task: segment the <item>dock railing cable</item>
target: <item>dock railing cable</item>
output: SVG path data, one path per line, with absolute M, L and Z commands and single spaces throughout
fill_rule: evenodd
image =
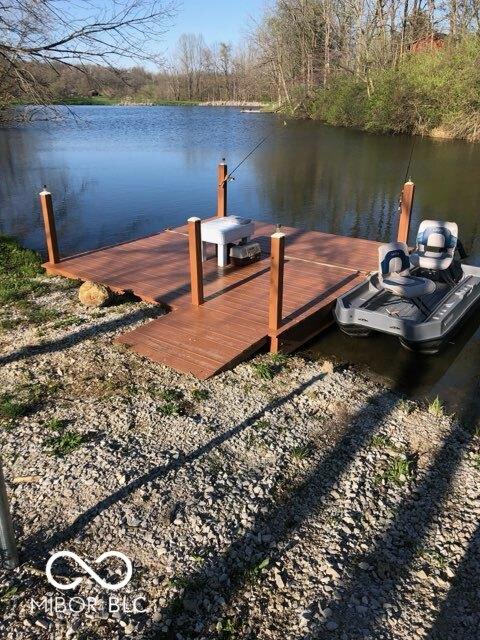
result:
M 14 532 L 13 525 L 10 513 L 7 494 L 5 484 L 2 466 L 2 460 L 0 456 L 0 565 L 10 569 L 16 568 L 19 563 L 17 547 Z
M 45 189 L 39 194 L 44 225 L 49 262 L 54 264 L 58 263 L 60 259 L 53 207 L 51 193 Z
M 268 326 L 271 337 L 271 352 L 278 352 L 278 339 L 275 334 L 280 328 L 282 323 L 283 303 L 284 275 L 285 239 L 285 234 L 281 232 L 276 232 L 271 237 L 271 255 L 270 278 L 269 301 L 269 315 Z

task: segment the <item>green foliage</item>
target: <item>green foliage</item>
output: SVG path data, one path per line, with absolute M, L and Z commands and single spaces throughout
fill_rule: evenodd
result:
M 440 129 L 447 135 L 464 138 L 473 141 L 480 141 L 480 40 L 472 34 L 458 42 L 450 42 L 443 49 L 403 55 L 396 67 L 371 68 L 367 77 L 361 78 L 354 75 L 338 74 L 331 79 L 327 88 L 320 89 L 308 108 L 309 115 L 332 125 L 353 127 L 375 132 L 385 132 L 427 135 L 434 129 Z
M 0 418 L 9 419 L 11 420 L 17 418 L 24 416 L 28 412 L 29 408 L 29 403 L 24 401 L 20 401 L 16 399 L 13 395 L 9 394 L 3 394 L 0 398 Z
M 0 235 L 0 304 L 6 304 L 16 302 L 24 299 L 28 296 L 42 294 L 45 290 L 45 285 L 36 279 L 41 273 L 41 258 L 37 253 L 30 250 L 24 249 L 13 239 Z
M 192 392 L 192 397 L 195 402 L 200 402 L 208 399 L 210 395 L 209 391 L 205 389 L 194 389 Z
M 69 421 L 52 418 L 46 425 L 47 428 L 56 432 L 56 435 L 50 436 L 45 439 L 43 443 L 44 449 L 51 455 L 58 457 L 64 457 L 85 443 L 89 439 L 84 435 L 80 434 L 76 431 L 67 429 Z
M 411 479 L 414 473 L 414 460 L 404 456 L 398 456 L 392 460 L 386 470 L 376 478 L 377 482 L 381 482 L 383 480 L 388 483 L 399 485 L 402 485 Z
M 290 454 L 293 460 L 301 461 L 307 459 L 312 453 L 312 447 L 309 445 L 301 445 L 291 448 Z
M 163 404 L 159 408 L 159 413 L 163 416 L 183 415 L 185 413 L 186 405 L 184 399 L 184 395 L 182 391 L 174 388 L 167 388 L 160 391 L 159 396 L 164 400 Z
M 216 629 L 219 634 L 219 638 L 222 640 L 235 640 L 240 637 L 236 634 L 238 634 L 238 623 L 232 618 L 225 618 L 218 621 L 216 625 Z
M 275 353 L 260 362 L 251 365 L 253 370 L 260 379 L 268 381 L 272 380 L 284 367 L 288 360 L 288 356 L 281 353 Z
M 429 403 L 428 408 L 428 413 L 436 417 L 442 417 L 445 415 L 444 410 L 443 404 L 441 402 L 438 396 L 433 400 L 433 401 Z
M 245 572 L 245 580 L 250 583 L 255 583 L 260 579 L 264 572 L 267 568 L 270 562 L 269 558 L 265 558 L 248 567 Z

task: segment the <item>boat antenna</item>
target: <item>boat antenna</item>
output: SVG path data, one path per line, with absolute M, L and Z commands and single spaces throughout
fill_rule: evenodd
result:
M 242 164 L 261 146 L 273 135 L 278 132 L 277 126 L 273 126 L 271 131 L 258 142 L 249 152 L 234 168 L 222 181 L 219 186 L 221 186 L 226 182 L 230 180 L 234 180 L 233 175 Z M 284 119 L 283 124 L 284 128 L 287 126 L 287 122 Z

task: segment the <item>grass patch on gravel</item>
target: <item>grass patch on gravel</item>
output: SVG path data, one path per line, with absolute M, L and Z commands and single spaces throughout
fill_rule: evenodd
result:
M 11 394 L 7 394 L 0 395 L 0 418 L 11 420 L 22 417 L 28 413 L 30 406 L 29 402 L 20 401 Z
M 392 460 L 384 472 L 376 476 L 376 482 L 379 483 L 383 481 L 400 486 L 406 483 L 414 476 L 415 468 L 415 460 L 406 456 L 398 456 Z
M 444 411 L 444 407 L 440 400 L 438 396 L 435 399 L 429 403 L 427 409 L 429 414 L 432 415 L 437 418 L 444 417 L 445 413 Z
M 253 364 L 251 366 L 257 377 L 261 379 L 261 380 L 270 381 L 285 367 L 289 357 L 281 353 L 270 354 L 269 358 Z
M 183 392 L 175 388 L 167 388 L 160 391 L 159 396 L 163 401 L 163 403 L 159 408 L 159 414 L 165 417 L 169 416 L 184 415 L 186 411 L 186 404 Z
M 51 430 L 57 433 L 44 439 L 43 444 L 44 449 L 51 455 L 58 457 L 64 457 L 72 452 L 83 444 L 89 440 L 85 435 L 79 433 L 72 429 L 68 429 L 69 421 L 55 418 L 46 423 L 46 427 Z

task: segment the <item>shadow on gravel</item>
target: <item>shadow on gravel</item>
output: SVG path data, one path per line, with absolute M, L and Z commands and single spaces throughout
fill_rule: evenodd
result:
M 370 606 L 370 597 L 377 602 L 381 599 L 399 608 L 401 615 L 407 615 L 405 611 L 412 586 L 414 563 L 420 556 L 429 530 L 441 517 L 441 511 L 458 467 L 467 449 L 478 432 L 480 414 L 476 397 L 479 391 L 479 380 L 474 380 L 469 394 L 470 402 L 452 424 L 451 430 L 423 479 L 415 486 L 415 491 L 401 503 L 390 526 L 371 544 L 368 551 L 356 557 L 340 558 L 340 562 L 354 566 L 353 571 L 345 577 L 340 590 L 340 602 L 326 602 L 332 613 L 330 618 L 338 623 L 338 633 L 346 631 L 349 639 L 372 637 L 385 612 L 379 607 Z M 472 538 L 468 552 L 458 568 L 454 581 L 428 636 L 429 640 L 470 640 L 477 636 L 480 623 L 478 610 L 480 530 Z M 359 563 L 366 563 L 372 568 L 366 572 Z M 366 594 L 369 601 L 368 605 L 363 607 L 362 599 Z M 307 632 L 301 640 L 311 640 L 312 634 Z M 462 631 L 461 626 L 468 624 L 469 628 Z M 424 627 L 428 627 L 428 619 L 426 615 Z M 420 585 L 423 580 L 417 578 Z
M 44 562 L 50 551 L 59 545 L 73 538 L 85 528 L 92 520 L 114 504 L 126 499 L 129 495 L 147 484 L 166 477 L 170 473 L 208 454 L 217 447 L 255 423 L 267 412 L 278 408 L 304 392 L 310 387 L 323 378 L 325 374 L 318 374 L 286 395 L 273 401 L 238 425 L 213 438 L 203 446 L 180 458 L 173 460 L 167 464 L 155 467 L 146 473 L 140 476 L 93 506 L 75 519 L 73 523 L 63 530 L 49 537 L 45 530 L 40 531 L 30 538 L 25 539 L 22 544 L 24 551 L 22 555 L 22 561 L 30 560 L 36 563 Z
M 154 319 L 164 314 L 164 309 L 160 306 L 157 308 L 136 310 L 121 317 L 109 320 L 97 325 L 79 330 L 62 338 L 46 342 L 41 344 L 24 347 L 5 356 L 0 356 L 0 366 L 34 357 L 39 355 L 58 352 L 69 348 L 81 342 L 133 324 L 142 320 Z
M 450 638 L 457 640 L 473 640 L 480 636 L 480 616 L 479 611 L 480 589 L 480 523 L 472 537 L 465 555 L 457 568 L 456 574 L 448 594 L 442 604 L 439 612 L 433 625 L 426 636 L 426 640 L 446 640 Z
M 301 545 L 301 540 L 295 540 L 297 528 L 313 514 L 319 514 L 329 503 L 334 504 L 334 499 L 330 494 L 340 477 L 354 461 L 360 450 L 368 444 L 375 433 L 392 412 L 398 401 L 389 390 L 384 390 L 363 406 L 359 411 L 337 426 L 338 441 L 331 447 L 307 477 L 289 491 L 285 498 L 274 503 L 268 512 L 258 516 L 252 527 L 233 542 L 226 551 L 209 560 L 200 568 L 184 576 L 185 587 L 184 602 L 196 603 L 196 620 L 203 623 L 201 633 L 191 625 L 191 612 L 184 616 L 182 611 L 178 612 L 178 602 L 160 612 L 163 619 L 170 618 L 174 622 L 165 638 L 188 637 L 229 638 L 221 631 L 211 633 L 217 622 L 228 618 L 228 610 L 238 592 L 251 583 L 252 575 L 263 559 L 269 558 L 270 565 L 283 556 L 277 545 L 291 540 L 291 545 Z M 245 635 L 231 636 L 253 639 L 258 637 L 253 630 Z M 157 637 L 153 629 L 145 630 L 143 638 Z M 264 534 L 271 536 L 271 542 L 267 545 L 261 540 Z M 249 620 L 248 606 L 246 602 L 243 620 Z M 414 364 L 410 375 L 420 375 Z M 220 592 L 223 602 L 220 607 L 216 598 Z M 280 635 L 284 629 L 275 629 Z

